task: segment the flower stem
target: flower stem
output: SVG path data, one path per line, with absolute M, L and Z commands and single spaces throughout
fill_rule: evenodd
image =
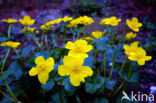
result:
M 120 70 L 124 70 L 123 69 L 125 65 L 125 63 L 127 59 L 127 54 L 123 62 Z
M 11 102 L 13 102 L 15 101 L 4 92 L 1 90 L 0 89 L 0 93 L 4 96 L 8 98 Z
M 27 34 L 25 34 L 21 45 L 21 49 L 20 53 L 21 55 L 23 51 L 24 43 L 25 43 Z
M 45 34 L 45 39 L 46 47 L 48 47 L 48 43 L 47 34 Z
M 59 91 L 60 103 L 64 103 L 63 98 L 63 94 L 61 88 L 59 88 Z
M 132 71 L 132 61 L 131 61 L 129 69 L 128 78 L 128 80 L 130 80 Z
M 18 57 L 19 55 L 19 54 L 16 49 L 17 48 L 13 48 L 13 49 L 15 52 Z
M 10 50 L 10 48 L 9 48 L 6 55 L 1 68 L 1 74 L 3 77 L 4 66 L 8 57 Z
M 11 24 L 9 25 L 8 34 L 8 38 L 10 41 L 10 34 L 11 28 Z
M 41 46 L 34 33 L 33 36 L 34 37 L 32 37 L 38 47 L 41 48 Z
M 6 55 L 1 68 L 1 75 L 4 76 L 4 72 L 3 74 L 5 64 L 7 59 L 10 52 L 10 48 L 9 48 Z M 15 96 L 10 88 L 5 80 L 3 80 L 4 84 L 8 90 L 8 91 L 11 95 L 16 102 L 17 100 Z
M 113 62 L 110 73 L 109 78 L 109 80 L 111 80 L 112 74 L 114 68 L 116 56 L 117 53 L 115 51 L 113 58 Z

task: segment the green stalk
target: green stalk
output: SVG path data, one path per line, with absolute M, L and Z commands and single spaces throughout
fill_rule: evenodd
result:
M 47 34 L 45 34 L 45 39 L 46 47 L 48 47 L 48 43 Z
M 5 64 L 7 59 L 10 52 L 10 48 L 9 48 L 6 55 L 1 68 L 1 75 L 4 76 L 4 72 L 3 74 Z M 4 84 L 8 90 L 8 91 L 11 95 L 15 101 L 16 103 L 17 101 L 17 100 L 15 96 L 10 88 L 5 80 L 3 80 Z
M 20 52 L 22 55 L 24 44 L 25 43 L 27 34 L 25 34 L 21 45 L 21 50 Z
M 36 44 L 40 49 L 41 47 L 41 46 L 34 33 L 33 36 L 33 37 Z
M 123 63 L 122 64 L 120 71 L 121 69 L 122 71 L 125 65 L 125 61 L 126 62 L 128 56 L 126 54 L 126 56 Z
M 13 48 L 13 49 L 15 52 L 18 57 L 19 55 L 19 54 L 16 49 L 17 48 Z
M 59 91 L 60 103 L 64 103 L 63 98 L 63 94 L 61 90 L 61 88 L 59 88 Z
M 8 34 L 8 38 L 10 41 L 10 34 L 11 28 L 11 24 L 9 25 Z
M 1 90 L 0 89 L 0 93 L 7 98 L 12 102 L 14 102 L 14 100 L 6 94 L 6 93 Z
M 116 56 L 117 53 L 115 51 L 113 59 L 113 63 L 111 69 L 109 77 L 109 80 L 111 80 L 112 74 L 114 68 Z
M 28 26 L 26 26 L 26 32 L 25 32 L 23 40 L 21 45 L 21 49 L 20 53 L 22 54 L 25 41 L 26 41 L 26 37 L 28 33 L 27 30 L 28 30 Z
M 132 61 L 131 61 L 129 69 L 128 78 L 128 80 L 130 80 L 132 73 L 131 75 L 132 71 Z

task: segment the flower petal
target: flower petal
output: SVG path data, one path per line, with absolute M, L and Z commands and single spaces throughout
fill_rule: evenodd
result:
M 69 49 L 73 49 L 74 47 L 74 43 L 70 41 L 68 41 L 65 46 L 65 48 Z
M 152 59 L 152 57 L 150 56 L 145 56 L 145 60 L 148 61 Z
M 70 80 L 71 84 L 75 86 L 79 86 L 81 81 L 84 82 L 85 81 L 83 76 L 79 75 L 71 74 L 70 76 Z
M 39 73 L 38 72 L 37 68 L 33 67 L 29 72 L 29 75 L 31 76 L 35 76 Z
M 93 46 L 91 45 L 87 45 L 85 49 L 85 52 L 88 52 L 92 50 L 93 48 Z
M 137 61 L 139 65 L 144 65 L 145 64 L 145 60 L 141 59 L 140 59 Z
M 85 76 L 83 77 L 92 76 L 93 75 L 93 71 L 90 67 L 86 66 L 83 66 L 82 68 L 82 72 L 81 73 Z
M 46 69 L 48 72 L 48 73 L 52 71 L 54 68 L 54 59 L 51 57 L 47 59 L 45 63 L 46 63 Z
M 71 70 L 69 69 L 71 68 L 65 65 L 60 65 L 58 68 L 58 74 L 60 74 L 62 76 L 68 75 L 67 76 L 69 75 Z
M 43 56 L 40 56 L 36 58 L 35 61 L 36 64 L 42 64 L 46 61 L 45 60 Z
M 39 81 L 43 84 L 47 84 L 46 83 L 49 77 L 49 73 L 45 72 L 47 71 L 43 71 L 39 73 L 38 76 Z

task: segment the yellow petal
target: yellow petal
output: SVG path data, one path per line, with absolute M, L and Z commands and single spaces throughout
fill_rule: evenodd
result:
M 75 86 L 79 86 L 81 81 L 85 82 L 83 81 L 86 81 L 83 79 L 85 78 L 80 75 L 71 74 L 70 76 L 70 80 L 71 84 Z
M 28 15 L 25 15 L 23 18 L 27 20 L 27 19 L 31 19 L 32 18 Z
M 31 76 L 35 76 L 39 73 L 38 72 L 37 68 L 33 67 L 29 72 L 29 75 Z
M 144 65 L 145 64 L 145 60 L 141 59 L 140 59 L 137 61 L 139 65 Z
M 87 58 L 88 56 L 88 54 L 87 53 L 75 52 L 74 50 L 70 50 L 68 54 L 68 56 L 75 57 Z
M 129 47 L 130 46 L 125 44 L 123 47 L 126 51 Z
M 145 59 L 147 61 L 151 60 L 153 58 L 150 56 L 145 56 L 144 60 Z
M 134 18 L 133 16 L 132 21 L 137 23 L 138 21 L 138 20 L 135 16 Z
M 83 77 L 92 76 L 93 75 L 93 71 L 90 67 L 86 66 L 83 66 L 82 69 L 81 73 L 83 73 L 81 74 L 85 76 Z
M 83 46 L 87 45 L 87 41 L 85 40 L 80 39 L 75 41 L 75 45 L 85 45 Z
M 47 81 L 49 77 L 49 75 L 46 71 L 42 71 L 38 74 L 38 78 L 39 80 L 42 84 L 46 84 Z
M 70 41 L 68 41 L 65 46 L 65 48 L 69 49 L 73 49 L 74 47 L 74 43 Z
M 69 65 L 73 62 L 73 58 L 70 56 L 64 56 L 63 61 L 63 62 L 65 65 Z
M 85 49 L 85 52 L 88 52 L 92 50 L 93 48 L 93 46 L 91 45 L 87 45 Z
M 52 71 L 54 68 L 54 59 L 51 57 L 47 59 L 45 63 L 46 63 L 46 69 L 48 72 L 48 73 Z
M 130 44 L 132 45 L 130 46 L 134 47 L 138 47 L 139 42 L 137 41 Z
M 132 61 L 137 61 L 137 58 L 134 56 L 129 56 L 128 59 Z
M 68 75 L 67 76 L 69 75 L 71 70 L 69 66 L 64 65 L 60 65 L 58 68 L 58 74 L 60 74 L 62 76 Z
M 40 56 L 36 58 L 35 61 L 36 64 L 42 64 L 46 61 L 45 60 L 43 56 Z

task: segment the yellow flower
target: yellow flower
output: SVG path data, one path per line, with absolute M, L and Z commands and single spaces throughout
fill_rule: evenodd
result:
M 69 53 L 67 54 L 70 56 L 74 57 L 78 57 L 87 58 L 88 56 L 87 52 L 91 51 L 93 48 L 93 46 L 92 45 L 88 45 L 87 41 L 86 40 L 78 39 L 80 40 L 76 40 L 75 43 L 74 43 L 70 41 L 67 42 L 65 46 L 65 48 L 70 49 Z
M 37 29 L 34 27 L 29 28 L 25 27 L 21 30 L 23 30 L 23 32 L 31 33 Z
M 39 34 L 39 30 L 36 30 L 35 33 L 38 34 Z
M 45 60 L 43 56 L 40 56 L 36 58 L 35 61 L 36 67 L 31 67 L 33 68 L 29 71 L 29 75 L 31 76 L 35 76 L 38 75 L 38 77 L 39 81 L 43 84 L 47 84 L 45 83 L 47 82 L 49 77 L 49 73 L 54 69 L 54 59 L 51 57 L 46 60 Z
M 97 39 L 101 38 L 105 32 L 97 31 L 95 31 L 91 33 L 92 36 Z
M 22 24 L 27 26 L 32 25 L 36 22 L 35 21 L 34 19 L 30 19 L 32 18 L 28 15 L 26 15 L 22 18 L 24 19 L 19 19 L 19 22 Z
M 152 59 L 152 57 L 150 56 L 146 56 L 146 52 L 143 48 L 139 47 L 140 48 L 137 48 L 135 53 L 131 53 L 129 57 L 127 58 L 133 61 L 137 61 L 139 65 L 144 65 L 146 60 L 147 61 L 148 61 Z
M 63 59 L 63 61 L 64 65 L 60 65 L 58 68 L 58 74 L 60 74 L 62 76 L 70 76 L 70 80 L 71 84 L 75 86 L 79 86 L 81 81 L 84 82 L 85 82 L 85 78 L 89 76 L 92 76 L 93 74 L 93 72 L 91 68 L 87 66 L 83 66 L 84 60 L 83 58 L 76 58 L 68 56 L 65 56 Z
M 131 22 L 128 18 L 126 21 L 126 25 L 127 24 L 129 28 L 136 32 L 140 31 L 139 30 L 139 27 L 142 27 L 142 23 L 139 23 L 137 18 L 135 17 L 133 17 Z
M 94 38 L 87 36 L 88 37 L 84 37 L 81 39 L 85 40 L 90 41 L 94 40 Z
M 53 26 L 48 25 L 50 26 L 45 25 L 41 25 L 40 28 L 42 30 L 48 30 L 53 28 Z
M 105 18 L 100 21 L 101 26 L 102 25 L 106 25 L 117 26 L 118 24 L 121 20 L 122 19 L 118 19 L 114 16 L 113 16 L 109 18 Z
M 138 47 L 139 42 L 138 41 L 136 42 L 131 43 L 130 47 L 129 45 L 124 45 L 125 54 L 129 55 L 128 56 L 133 53 L 135 53 Z
M 136 37 L 136 33 L 130 32 L 126 34 L 126 38 L 129 39 L 134 39 Z
M 54 20 L 53 19 L 52 24 L 59 24 L 62 20 L 62 18 L 59 18 Z
M 20 42 L 6 41 L 8 42 L 4 42 L 0 43 L 1 46 L 9 47 L 13 48 L 17 48 L 20 44 Z
M 12 23 L 10 24 L 14 23 L 17 23 L 18 21 L 14 19 L 9 19 L 11 18 L 7 19 L 3 19 L 2 21 L 8 23 Z
M 62 21 L 67 22 L 72 20 L 74 18 L 66 16 L 62 18 Z
M 81 25 L 89 25 L 93 23 L 94 23 L 94 21 L 91 17 L 85 16 L 81 16 L 77 18 L 72 20 L 69 25 L 68 23 L 66 26 L 68 28 L 75 27 L 80 24 Z

